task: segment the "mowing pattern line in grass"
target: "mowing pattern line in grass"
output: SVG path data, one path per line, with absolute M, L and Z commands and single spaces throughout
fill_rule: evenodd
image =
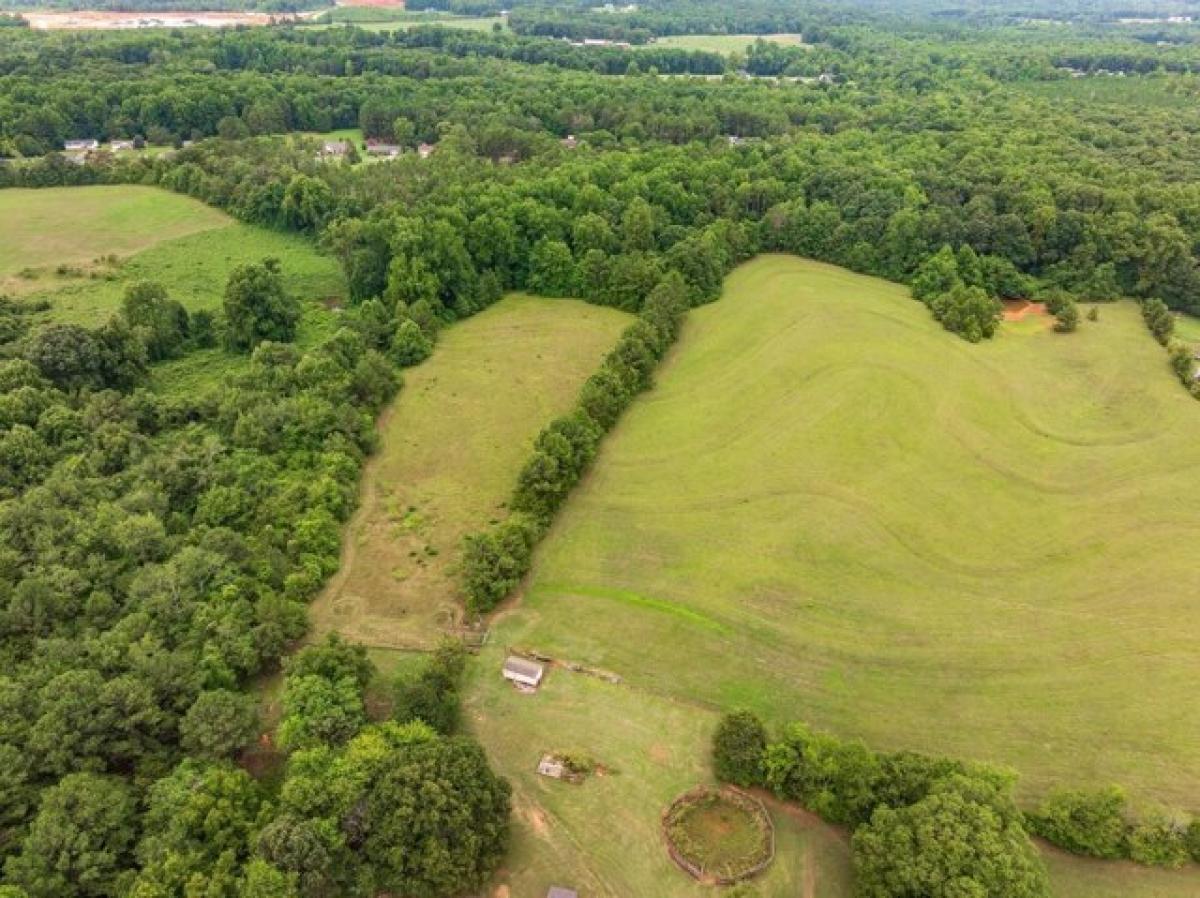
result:
M 796 717 L 883 749 L 910 748 L 1013 765 L 1028 799 L 1055 785 L 1121 783 L 1136 797 L 1191 809 L 1200 779 L 1199 710 L 1190 700 L 1200 628 L 1192 611 L 1200 577 L 1190 546 L 1200 524 L 1192 486 L 1200 469 L 1200 421 L 1193 400 L 1177 388 L 1131 304 L 1110 305 L 1076 334 L 1004 330 L 995 342 L 974 347 L 938 330 L 902 287 L 803 260 L 766 256 L 733 273 L 723 300 L 692 312 L 682 343 L 660 373 L 658 388 L 630 409 L 539 553 L 523 606 L 506 621 L 500 639 L 618 672 L 635 684 L 728 706 L 749 705 L 775 721 Z M 722 632 L 699 627 L 689 615 L 663 614 L 662 602 L 724 625 Z M 654 596 L 653 604 L 623 601 L 615 614 L 613 596 Z

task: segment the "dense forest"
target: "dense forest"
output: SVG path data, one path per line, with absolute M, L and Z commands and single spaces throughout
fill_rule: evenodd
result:
M 354 508 L 359 470 L 374 446 L 373 418 L 401 385 L 400 369 L 428 357 L 444 324 L 477 313 L 512 288 L 612 305 L 641 315 L 582 394 L 575 414 L 546 430 L 513 498 L 513 517 L 478 537 L 467 575 L 475 610 L 487 611 L 523 572 L 530 547 L 631 396 L 647 386 L 687 307 L 714 299 L 731 267 L 759 251 L 793 252 L 908 284 L 939 322 L 972 341 L 992 335 L 1001 298 L 1047 298 L 1058 308 L 1128 296 L 1144 301 L 1151 329 L 1169 331 L 1169 309 L 1200 313 L 1197 84 L 1190 32 L 1165 47 L 1091 21 L 1075 36 L 1019 26 L 1020 4 L 999 24 L 959 20 L 951 35 L 934 5 L 895 31 L 878 25 L 889 13 L 870 4 L 796 10 L 782 3 L 685 4 L 661 0 L 623 18 L 621 41 L 674 33 L 803 31 L 807 48 L 760 42 L 732 58 L 698 50 L 570 46 L 557 23 L 592 26 L 614 15 L 538 3 L 515 6 L 512 35 L 423 28 L 408 32 L 297 28 L 73 35 L 0 28 L 0 188 L 134 182 L 189 194 L 250 223 L 304 233 L 343 266 L 351 303 L 332 336 L 303 352 L 294 343 L 300 310 L 270 259 L 232 272 L 219 314 L 189 313 L 154 281 L 130 286 L 118 315 L 98 329 L 53 322 L 38 305 L 5 298 L 0 306 L 0 838 L 6 897 L 456 895 L 484 883 L 506 850 L 509 791 L 456 722 L 461 653 L 449 643 L 393 687 L 390 719 L 369 720 L 363 694 L 375 674 L 362 649 L 334 640 L 288 654 L 305 630 L 305 605 L 337 567 L 340 528 Z M 233 761 L 257 731 L 247 684 L 281 665 L 286 673 L 279 741 L 289 758 L 280 780 L 259 782 Z M 155 364 L 218 345 L 249 363 L 231 382 L 183 398 L 148 389 Z M 319 159 L 317 133 L 346 128 L 431 153 L 374 165 Z M 996 855 L 1012 854 L 1019 894 L 1043 893 L 1002 783 L 974 803 L 1001 809 Z M 98 153 L 81 165 L 59 153 L 64 140 L 131 138 L 176 148 L 166 156 Z M 875 881 L 889 877 L 885 835 L 858 835 Z M 776 768 L 781 795 L 809 797 Z

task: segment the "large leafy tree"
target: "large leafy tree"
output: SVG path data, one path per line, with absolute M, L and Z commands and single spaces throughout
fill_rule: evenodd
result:
M 296 299 L 288 294 L 284 287 L 281 267 L 278 259 L 267 259 L 260 263 L 239 266 L 231 274 L 226 286 L 223 305 L 226 321 L 225 340 L 230 349 L 247 352 L 263 341 L 290 342 L 294 339 L 301 310 Z
M 43 794 L 42 803 L 18 854 L 9 859 L 5 867 L 6 879 L 24 888 L 31 898 L 118 898 L 122 874 L 132 863 L 131 851 L 136 833 L 134 799 L 128 787 L 118 779 L 86 773 L 76 773 L 67 776 Z
M 376 890 L 422 898 L 458 895 L 480 887 L 503 857 L 507 847 L 510 787 L 490 770 L 481 747 L 473 741 L 457 736 L 410 745 L 398 751 L 394 763 L 388 764 L 378 782 L 368 792 L 362 855 Z
M 852 840 L 857 894 L 863 898 L 1047 898 L 1049 891 L 1045 869 L 1021 825 L 1021 816 L 1009 798 L 989 782 L 956 775 L 935 785 L 928 797 L 902 808 L 878 807 L 869 823 L 857 829 Z

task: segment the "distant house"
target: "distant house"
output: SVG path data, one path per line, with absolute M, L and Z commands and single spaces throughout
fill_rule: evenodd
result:
M 578 145 L 578 140 L 574 135 L 569 134 L 561 140 L 562 146 L 570 150 L 576 149 Z
M 376 139 L 370 139 L 366 141 L 366 152 L 370 155 L 390 158 L 399 156 L 401 152 L 401 147 L 396 144 L 386 143 Z
M 544 675 L 544 665 L 515 656 L 510 656 L 505 660 L 502 670 L 503 677 L 520 687 L 536 689 L 540 684 Z
M 422 142 L 417 146 L 417 151 L 419 158 L 426 159 L 435 151 L 435 145 Z
M 836 82 L 836 78 L 831 72 L 824 72 L 818 76 L 818 83 L 826 85 L 831 85 Z
M 341 140 L 334 140 L 330 141 L 324 141 L 321 150 L 321 156 L 327 158 L 343 158 L 348 154 L 350 147 L 349 141 Z
M 68 152 L 88 152 L 97 150 L 99 146 L 98 140 L 93 139 L 68 140 L 64 144 L 64 150 Z
M 114 153 L 125 151 L 130 151 L 135 149 L 135 142 L 132 140 L 113 140 L 110 144 L 110 150 Z
M 546 755 L 541 758 L 537 768 L 537 774 L 556 779 L 562 779 L 566 771 L 563 762 L 551 755 Z
M 557 886 L 551 886 L 548 890 L 546 898 L 578 898 L 578 893 L 574 890 Z
M 728 135 L 727 140 L 730 146 L 739 146 L 743 144 L 745 139 L 740 136 L 736 135 Z

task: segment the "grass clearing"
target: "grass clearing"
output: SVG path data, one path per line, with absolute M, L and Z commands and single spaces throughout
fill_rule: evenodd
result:
M 363 474 L 361 507 L 345 532 L 342 567 L 329 586 L 310 608 L 314 636 L 333 630 L 371 646 L 430 647 L 444 629 L 459 620 L 462 603 L 455 571 L 463 535 L 500 515 L 534 437 L 545 423 L 570 408 L 580 386 L 631 319 L 623 313 L 570 300 L 548 300 L 513 294 L 479 315 L 444 330 L 431 359 L 405 373 L 405 387 L 380 423 L 382 446 Z
M 1191 697 L 1200 624 L 1190 612 L 1200 581 L 1191 544 L 1200 522 L 1192 485 L 1200 465 L 1200 413 L 1167 372 L 1160 348 L 1147 336 L 1132 303 L 1112 306 L 1072 336 L 1037 329 L 973 347 L 940 330 L 901 287 L 801 260 L 768 256 L 731 275 L 724 300 L 695 312 L 655 391 L 638 402 L 604 446 L 599 461 L 541 548 L 522 608 L 505 622 L 500 639 L 620 673 L 640 687 L 724 707 L 747 705 L 775 721 L 796 717 L 884 750 L 905 747 L 1008 764 L 1020 770 L 1026 799 L 1056 784 L 1122 783 L 1137 798 L 1193 809 L 1200 776 L 1200 747 L 1190 738 L 1200 719 Z
M 0 242 L 0 291 L 23 294 L 44 290 L 59 265 L 91 269 L 98 258 L 112 254 L 123 257 L 149 249 L 160 243 L 232 225 L 232 218 L 194 199 L 149 187 L 131 186 L 91 186 L 38 189 L 11 188 L 0 191 L 0 216 L 6 222 L 4 240 Z M 22 277 L 20 272 L 27 272 L 34 277 Z
M 904 288 L 822 264 L 780 256 L 761 258 L 732 273 L 721 301 L 693 312 L 653 391 L 638 400 L 603 446 L 599 459 L 540 548 L 526 593 L 500 615 L 471 687 L 472 723 L 500 770 L 515 782 L 517 841 L 506 877 L 513 898 L 535 898 L 556 881 L 599 895 L 691 895 L 703 892 L 661 856 L 655 826 L 665 801 L 710 777 L 707 754 L 718 710 L 748 705 L 775 722 L 798 718 L 881 749 L 910 748 L 1007 764 L 1019 770 L 1025 801 L 1054 785 L 1124 784 L 1138 802 L 1192 808 L 1200 776 L 1199 713 L 1191 699 L 1200 626 L 1191 610 L 1200 582 L 1191 546 L 1200 518 L 1192 485 L 1200 468 L 1200 414 L 1171 376 L 1132 303 L 1110 305 L 1073 335 L 1005 326 L 997 340 L 974 347 L 941 330 Z M 1200 888 L 1196 869 L 1175 872 L 1088 861 L 1046 851 L 1056 894 L 1179 898 Z M 764 895 L 849 894 L 846 846 L 815 842 L 811 822 L 798 833 L 783 827 Z M 536 696 L 522 696 L 502 684 L 497 671 L 506 645 L 536 647 L 554 657 L 622 674 L 622 687 L 555 669 Z M 540 780 L 533 771 L 541 751 L 583 750 L 621 773 L 574 787 Z
M 335 259 L 319 254 L 310 242 L 299 236 L 246 225 L 193 199 L 156 188 L 133 186 L 89 186 L 39 189 L 8 189 L 0 191 L 0 213 L 13 223 L 13 239 L 0 243 L 0 291 L 8 290 L 28 299 L 46 299 L 52 305 L 45 318 L 97 327 L 118 311 L 127 284 L 144 279 L 160 281 L 188 310 L 219 309 L 230 271 L 237 265 L 276 256 L 281 262 L 286 288 L 303 301 L 303 313 L 297 344 L 302 350 L 320 342 L 336 328 L 337 318 L 321 301 L 346 296 L 345 278 Z M 246 366 L 248 358 L 213 349 L 194 352 L 153 367 L 152 383 L 161 393 L 186 394 L 227 378 Z M 117 262 L 96 261 L 115 255 Z M 59 274 L 60 264 L 71 269 Z
M 671 35 L 657 38 L 649 47 L 665 47 L 690 50 L 707 51 L 727 55 L 733 53 L 743 53 L 758 39 L 787 46 L 806 46 L 802 35 L 793 33 L 777 33 L 771 34 L 691 35 Z
M 514 789 L 513 848 L 495 883 L 513 898 L 543 898 L 551 885 L 567 886 L 590 898 L 624 898 L 653 895 L 657 898 L 699 898 L 716 894 L 676 866 L 667 853 L 660 832 L 660 814 L 680 792 L 712 779 L 708 748 L 719 716 L 711 710 L 554 668 L 535 695 L 522 695 L 499 677 L 504 654 L 502 640 L 488 647 L 469 668 L 467 718 L 498 770 L 511 780 Z M 763 898 L 850 898 L 849 849 L 844 835 L 799 810 L 770 802 L 777 844 L 776 859 L 755 882 Z M 535 768 L 543 752 L 576 752 L 589 755 L 606 769 L 578 785 L 538 776 Z
M 1175 336 L 1179 339 L 1192 344 L 1200 344 L 1200 318 L 1184 313 L 1177 313 L 1175 317 Z

